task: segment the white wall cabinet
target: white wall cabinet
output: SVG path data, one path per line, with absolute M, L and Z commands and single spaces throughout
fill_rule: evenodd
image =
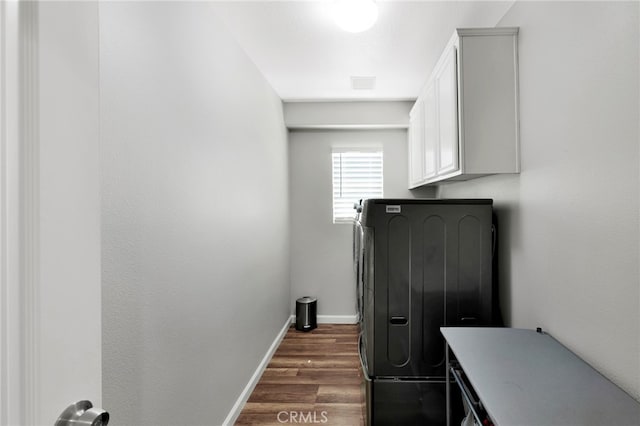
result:
M 424 130 L 424 121 L 422 118 L 424 102 L 419 98 L 410 112 L 410 124 L 408 134 L 409 170 L 409 188 L 417 186 L 424 178 L 423 154 L 424 146 L 423 142 L 424 138 L 423 134 Z
M 423 115 L 419 116 L 425 130 L 423 135 L 424 139 L 416 143 L 422 143 L 423 149 L 422 153 L 423 157 L 421 160 L 423 163 L 423 175 L 413 181 L 418 183 L 426 178 L 434 177 L 438 173 L 437 159 L 438 151 L 437 147 L 438 141 L 437 122 L 436 87 L 433 81 L 424 91 L 423 110 Z
M 458 29 L 448 43 L 410 113 L 409 142 L 409 188 L 449 180 L 465 180 L 490 174 L 519 172 L 519 141 L 517 28 L 486 28 L 480 29 Z

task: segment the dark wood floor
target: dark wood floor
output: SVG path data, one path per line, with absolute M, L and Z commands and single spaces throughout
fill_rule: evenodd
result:
M 318 328 L 309 332 L 300 332 L 290 328 L 266 369 L 235 424 L 239 426 L 256 425 L 310 424 L 357 426 L 364 424 L 362 414 L 364 400 L 361 387 L 361 373 L 357 346 L 358 336 L 357 325 L 320 324 Z

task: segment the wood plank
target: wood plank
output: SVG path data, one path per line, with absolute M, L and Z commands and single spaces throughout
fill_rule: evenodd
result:
M 273 403 L 259 402 L 247 402 L 243 409 L 243 413 L 276 413 L 280 411 L 289 411 L 293 410 L 300 411 L 311 411 L 315 409 L 315 404 L 311 403 L 271 402 Z
M 311 368 L 299 369 L 297 375 L 300 377 L 306 376 L 313 377 L 331 377 L 335 376 L 346 377 L 352 377 L 360 379 L 362 376 L 362 374 L 359 366 L 358 368 Z
M 322 350 L 323 356 L 336 355 L 353 355 L 357 349 L 356 345 L 335 344 L 330 347 L 314 345 L 302 344 L 300 345 L 293 345 L 283 346 L 277 349 L 276 355 L 315 355 L 319 353 L 317 352 Z
M 317 397 L 318 385 L 308 384 L 290 384 L 283 386 L 275 384 L 261 383 L 259 382 L 252 393 L 248 401 L 251 402 L 282 402 L 305 403 L 314 403 Z
M 330 411 L 336 413 L 354 414 L 361 414 L 363 408 L 360 404 L 346 403 L 314 403 L 314 409 L 319 410 L 325 410 Z
M 307 337 L 286 337 L 282 340 L 281 345 L 292 344 L 302 344 L 311 343 L 319 345 L 330 345 L 336 343 L 336 338 L 319 338 L 311 339 Z
M 358 339 L 357 337 L 349 336 L 344 336 L 342 337 L 336 337 L 335 339 L 337 344 L 346 343 L 351 343 L 355 345 L 356 345 L 356 352 L 357 350 Z
M 281 356 L 279 357 L 274 357 L 269 365 L 272 367 L 281 368 L 357 368 L 360 364 L 360 359 L 356 356 L 336 356 L 332 358 L 329 358 L 321 356 Z
M 263 373 L 262 377 L 270 377 L 293 376 L 297 376 L 300 369 L 294 368 L 273 368 L 267 367 Z
M 361 378 L 348 376 L 320 377 L 306 376 L 271 376 L 269 377 L 262 377 L 261 382 L 268 384 L 278 384 L 282 385 L 293 384 L 308 384 L 323 385 L 327 384 L 332 385 L 360 385 L 361 381 Z
M 333 403 L 329 404 L 315 404 L 314 408 L 317 412 L 324 413 L 328 420 L 326 424 L 334 426 L 360 426 L 364 425 L 363 412 L 363 408 L 361 404 L 342 404 Z
M 357 404 L 361 403 L 361 388 L 359 383 L 354 385 L 320 385 L 318 391 L 316 401 L 318 403 L 350 403 Z
M 286 423 L 278 420 L 278 412 L 272 413 L 248 413 L 242 412 L 238 419 L 235 423 L 235 426 L 281 426 Z M 282 416 L 283 420 L 286 417 Z

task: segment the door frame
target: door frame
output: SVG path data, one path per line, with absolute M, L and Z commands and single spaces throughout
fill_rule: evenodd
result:
M 67 405 L 86 399 L 101 406 L 101 351 L 99 127 L 99 67 L 98 2 L 52 2 L 9 0 L 0 3 L 0 426 L 52 424 Z
M 39 266 L 37 258 L 39 252 L 38 213 L 38 134 L 37 115 L 38 111 L 37 58 L 37 2 L 6 1 L 0 3 L 0 130 L 0 282 L 0 425 L 23 424 L 34 424 L 35 408 L 38 404 L 36 359 L 38 338 L 37 298 L 39 279 Z

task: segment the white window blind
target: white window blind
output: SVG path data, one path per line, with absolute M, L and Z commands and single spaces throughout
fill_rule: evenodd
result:
M 352 223 L 355 215 L 354 204 L 361 199 L 383 197 L 383 151 L 357 151 L 332 151 L 333 189 L 333 223 Z

